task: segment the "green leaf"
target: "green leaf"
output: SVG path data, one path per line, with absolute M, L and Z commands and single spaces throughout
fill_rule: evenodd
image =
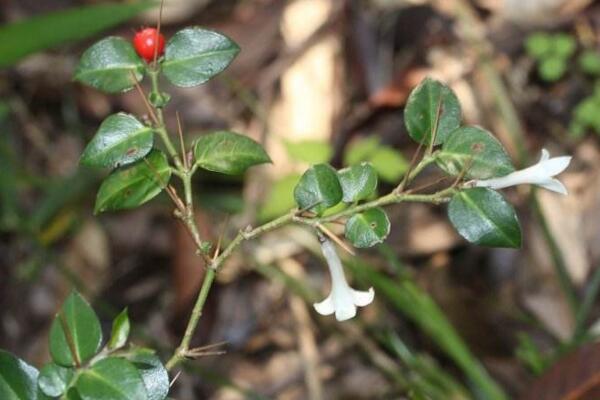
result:
M 441 150 L 438 154 L 436 160 L 439 166 L 447 173 L 451 175 L 459 175 L 466 168 L 468 168 L 465 177 L 473 179 L 486 179 L 506 175 L 515 171 L 510 158 L 501 144 L 490 132 L 478 127 L 462 127 L 452 132 L 448 139 L 443 145 Z
M 50 329 L 49 342 L 50 351 L 53 361 L 62 366 L 71 367 L 76 365 L 75 358 L 81 363 L 85 362 L 96 354 L 100 347 L 102 338 L 100 323 L 96 314 L 90 306 L 77 292 L 73 291 L 68 297 L 55 317 Z M 72 351 L 76 353 L 74 359 Z M 69 331 L 65 334 L 65 328 Z
M 28 55 L 66 43 L 85 39 L 131 18 L 148 8 L 155 6 L 155 2 L 147 1 L 143 2 L 103 4 L 72 8 L 67 10 L 43 14 L 21 21 L 5 25 L 0 28 L 0 67 L 6 67 L 12 65 Z
M 166 46 L 164 60 L 162 64 L 162 70 L 167 79 L 174 85 L 182 87 L 190 87 L 202 84 L 224 70 L 232 61 L 240 50 L 237 44 L 222 34 L 196 27 L 184 29 L 176 33 L 169 41 Z
M 67 392 L 66 397 L 67 400 L 82 400 L 81 395 L 80 397 L 79 393 L 75 387 L 71 387 Z
M 390 222 L 384 210 L 380 208 L 373 208 L 361 213 L 353 215 L 346 223 L 345 228 L 345 236 L 356 248 L 367 248 L 383 242 L 389 234 L 390 230 Z
M 84 52 L 75 71 L 75 79 L 102 91 L 109 93 L 117 93 L 127 91 L 134 87 L 136 81 L 141 81 L 146 66 L 138 56 L 130 42 L 118 37 L 107 37 L 93 45 Z M 133 78 L 135 75 L 135 82 Z
M 48 396 L 55 397 L 61 396 L 65 391 L 70 382 L 73 377 L 73 369 L 60 366 L 54 363 L 48 363 L 41 369 L 38 381 L 38 385 L 41 391 Z
M 434 145 L 443 143 L 451 132 L 460 126 L 461 120 L 461 110 L 459 101 L 453 91 L 448 86 L 427 77 L 421 84 L 412 91 L 407 101 L 404 113 L 405 123 L 410 136 L 416 141 L 428 145 L 432 142 L 432 137 L 435 137 Z
M 265 163 L 270 163 L 271 159 L 261 145 L 247 136 L 227 131 L 219 131 L 204 135 L 195 142 L 194 149 L 195 161 L 197 165 L 207 170 L 233 175 L 243 174 L 246 169 L 252 166 Z
M 10 353 L 0 349 L 0 399 L 5 400 L 35 400 L 37 397 L 37 385 L 38 371 L 36 369 Z
M 343 194 L 341 185 L 336 172 L 332 167 L 327 164 L 316 164 L 308 169 L 302 176 L 299 181 L 294 190 L 294 198 L 299 208 L 303 210 L 310 210 L 320 214 L 327 209 L 337 204 L 342 200 Z
M 133 364 L 122 358 L 110 357 L 101 360 L 96 363 L 89 369 L 83 371 L 75 383 L 80 396 L 84 400 L 145 400 L 149 399 L 141 376 Z
M 450 220 L 461 236 L 472 243 L 485 246 L 517 248 L 521 247 L 521 232 L 519 223 L 514 208 L 497 192 L 487 188 L 473 188 L 461 191 L 454 195 L 449 204 L 448 213 Z
M 140 348 L 127 356 L 128 360 L 136 367 L 142 378 L 148 394 L 148 400 L 161 400 L 165 399 L 169 392 L 170 384 L 168 373 L 158 357 L 157 357 L 151 349 Z
M 537 59 L 541 59 L 548 55 L 552 53 L 553 40 L 551 38 L 548 34 L 541 32 L 530 35 L 527 39 L 525 43 L 525 47 L 528 54 L 532 57 Z
M 567 65 L 566 61 L 562 58 L 556 56 L 552 56 L 544 59 L 539 63 L 538 68 L 538 72 L 541 78 L 546 81 L 553 82 L 559 80 L 563 76 L 567 69 Z
M 368 160 L 376 171 L 379 177 L 384 181 L 388 183 L 396 183 L 407 171 L 409 167 L 409 164 L 402 154 L 393 148 L 388 146 L 380 146 L 371 156 L 369 160 Z
M 282 178 L 272 184 L 268 194 L 263 203 L 260 209 L 258 219 L 261 221 L 266 221 L 278 217 L 291 210 L 295 206 L 295 202 L 293 194 L 294 189 L 300 178 L 300 174 L 293 173 Z
M 600 75 L 600 55 L 597 51 L 593 50 L 587 50 L 580 55 L 579 60 L 579 65 L 582 70 L 586 73 L 591 75 L 596 76 Z
M 119 113 L 110 116 L 104 120 L 95 136 L 86 147 L 79 162 L 83 165 L 94 167 L 108 167 L 112 168 L 132 163 L 144 157 L 151 151 L 153 144 L 153 130 L 139 121 L 132 115 L 123 113 Z
M 130 328 L 130 323 L 128 315 L 127 308 L 120 312 L 114 320 L 112 326 L 111 337 L 108 344 L 108 348 L 112 350 L 117 349 L 123 347 L 126 343 L 129 336 Z
M 364 162 L 338 171 L 338 176 L 343 192 L 343 201 L 347 203 L 351 203 L 368 198 L 375 192 L 377 185 L 377 173 L 370 163 Z
M 96 213 L 114 210 L 134 208 L 145 203 L 155 197 L 166 187 L 170 179 L 172 171 L 168 163 L 167 158 L 160 150 L 152 150 L 146 158 L 124 168 L 117 169 L 106 178 L 100 187 L 97 195 L 94 213 Z
M 377 136 L 369 136 L 371 137 L 362 138 L 352 141 L 345 151 L 344 156 L 344 165 L 353 165 L 358 163 L 362 161 L 369 161 L 374 153 L 381 147 L 380 140 Z
M 564 33 L 558 33 L 553 36 L 552 50 L 554 54 L 559 57 L 566 59 L 573 55 L 576 50 L 577 43 L 575 39 L 572 35 Z
M 304 141 L 290 142 L 286 140 L 285 146 L 289 156 L 293 159 L 302 162 L 310 163 L 311 164 L 324 163 L 328 162 L 331 158 L 333 154 L 333 147 L 328 143 L 323 141 L 313 140 L 306 140 Z

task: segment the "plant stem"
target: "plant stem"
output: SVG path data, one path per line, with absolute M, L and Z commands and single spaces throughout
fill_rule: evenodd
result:
M 199 294 L 193 309 L 180 345 L 166 365 L 166 369 L 169 370 L 186 357 L 186 353 L 188 352 L 190 343 L 203 311 L 204 306 L 213 283 L 216 273 L 216 269 L 209 268 L 206 272 Z
M 448 201 L 450 197 L 455 191 L 454 185 L 450 187 L 433 194 L 413 194 L 402 192 L 398 187 L 390 193 L 380 198 L 360 205 L 356 204 L 340 212 L 324 217 L 304 217 L 295 209 L 267 223 L 253 229 L 249 227 L 244 230 L 240 230 L 236 236 L 220 254 L 211 259 L 207 255 L 210 248 L 210 243 L 202 241 L 194 216 L 192 177 L 196 169 L 196 165 L 190 166 L 182 162 L 169 136 L 164 120 L 163 109 L 159 106 L 154 106 L 156 113 L 156 132 L 161 138 L 169 155 L 175 163 L 174 174 L 182 180 L 184 194 L 185 208 L 176 210 L 176 216 L 182 221 L 192 237 L 198 253 L 206 261 L 207 269 L 196 301 L 187 324 L 183 338 L 174 353 L 166 364 L 167 370 L 171 370 L 184 359 L 191 357 L 190 344 L 199 323 L 204 307 L 218 271 L 229 257 L 242 242 L 252 239 L 262 234 L 294 222 L 317 228 L 323 224 L 377 207 L 403 202 L 422 202 L 438 204 Z M 403 183 L 408 184 L 428 165 L 435 161 L 435 154 L 427 154 L 415 168 L 409 172 Z M 159 69 L 149 69 L 148 73 L 151 79 L 152 89 L 151 95 L 160 96 L 158 76 Z
M 254 229 L 248 229 L 240 231 L 219 256 L 213 259 L 208 266 L 206 275 L 180 345 L 167 363 L 166 368 L 170 370 L 186 357 L 189 351 L 190 341 L 198 325 L 205 303 L 216 273 L 228 258 L 243 241 L 252 239 L 267 232 L 274 230 L 290 223 L 295 222 L 315 227 L 321 224 L 329 222 L 377 207 L 403 202 L 421 202 L 437 204 L 447 201 L 456 189 L 451 187 L 432 194 L 400 194 L 393 192 L 378 199 L 360 205 L 356 205 L 337 213 L 324 217 L 310 218 L 298 216 L 298 210 L 292 210 L 286 214 Z

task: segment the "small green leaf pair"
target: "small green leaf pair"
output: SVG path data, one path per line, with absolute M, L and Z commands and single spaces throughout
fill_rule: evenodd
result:
M 111 337 L 106 347 L 101 350 L 102 334 L 99 320 L 92 308 L 79 294 L 73 292 L 66 300 L 51 326 L 49 342 L 52 361 L 44 366 L 40 372 L 9 353 L 0 350 L 0 398 L 4 400 L 29 400 L 58 398 L 92 400 L 102 399 L 121 400 L 139 399 L 144 400 L 161 400 L 166 398 L 170 386 L 167 372 L 160 361 L 151 350 L 137 348 L 126 351 L 121 350 L 118 356 L 114 352 L 124 347 L 128 339 L 130 327 L 126 309 L 114 319 Z
M 314 212 L 319 215 L 341 202 L 348 203 L 353 203 L 367 198 L 373 194 L 377 186 L 377 176 L 370 163 L 362 163 L 357 165 L 337 171 L 327 164 L 317 164 L 311 167 L 303 174 L 294 190 L 294 197 L 300 209 Z
M 239 48 L 235 43 L 225 36 L 216 32 L 195 27 L 184 29 L 176 33 L 167 43 L 164 58 L 160 60 L 160 66 L 165 76 L 172 84 L 182 87 L 190 87 L 200 85 L 224 70 L 231 62 L 239 52 Z M 148 66 L 136 53 L 130 42 L 118 37 L 108 37 L 98 42 L 85 51 L 76 70 L 75 79 L 107 93 L 116 93 L 128 91 L 143 78 Z
M 95 212 L 133 208 L 145 203 L 159 194 L 166 186 L 171 178 L 172 170 L 164 153 L 153 148 L 154 140 L 154 129 L 145 125 L 130 114 L 119 113 L 110 116 L 102 123 L 98 131 L 86 148 L 80 161 L 84 165 L 100 168 L 117 168 L 101 185 L 97 197 Z M 204 169 L 227 174 L 241 174 L 250 166 L 271 161 L 261 146 L 251 139 L 239 134 L 222 131 L 205 135 L 196 141 L 194 148 L 196 164 Z
M 575 38 L 571 35 L 564 33 L 550 34 L 543 32 L 538 32 L 529 36 L 525 42 L 525 47 L 528 54 L 537 61 L 538 74 L 545 81 L 553 82 L 562 78 L 567 70 L 569 60 L 576 50 L 577 46 Z
M 311 211 L 321 215 L 326 211 L 342 202 L 346 204 L 354 204 L 370 197 L 376 192 L 377 184 L 377 174 L 371 165 L 365 162 L 337 171 L 327 164 L 318 164 L 309 168 L 300 179 L 294 190 L 294 197 L 299 208 L 303 210 Z M 377 208 L 353 215 L 346 223 L 345 236 L 356 247 L 362 248 L 369 247 L 382 242 L 389 234 L 390 224 L 386 214 L 382 209 Z
M 441 148 L 432 154 L 436 163 L 443 171 L 452 176 L 465 177 L 469 179 L 485 179 L 507 175 L 515 170 L 510 158 L 501 144 L 492 134 L 482 128 L 471 126 L 461 126 L 461 116 L 460 105 L 456 96 L 450 88 L 432 79 L 426 79 L 410 94 L 405 110 L 405 123 L 410 136 L 418 142 L 431 147 L 441 144 Z M 450 220 L 461 236 L 475 244 L 497 247 L 519 247 L 521 243 L 521 233 L 519 223 L 513 207 L 498 193 L 489 189 L 474 188 L 459 190 L 451 199 L 448 210 Z

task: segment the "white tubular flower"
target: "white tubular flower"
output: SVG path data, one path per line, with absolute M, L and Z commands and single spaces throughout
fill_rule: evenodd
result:
M 322 315 L 330 315 L 334 313 L 337 321 L 344 321 L 353 318 L 356 314 L 356 310 L 357 306 L 362 307 L 371 303 L 374 298 L 374 291 L 372 287 L 367 291 L 358 291 L 351 288 L 348 284 L 345 277 L 341 261 L 331 241 L 325 238 L 321 238 L 321 248 L 328 265 L 332 281 L 331 293 L 326 299 L 319 303 L 314 304 L 315 310 Z
M 513 172 L 505 176 L 484 180 L 474 180 L 474 186 L 481 187 L 488 187 L 494 189 L 500 189 L 521 184 L 533 184 L 558 193 L 565 195 L 567 194 L 567 190 L 563 184 L 557 179 L 552 177 L 559 174 L 567 168 L 572 158 L 571 156 L 563 156 L 550 158 L 548 151 L 543 149 L 540 161 L 536 164 L 527 168 Z

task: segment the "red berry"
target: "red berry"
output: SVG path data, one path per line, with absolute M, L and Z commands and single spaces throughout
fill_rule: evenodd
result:
M 163 35 L 158 33 L 155 28 L 145 28 L 135 34 L 133 41 L 134 47 L 138 55 L 148 62 L 154 61 L 155 49 L 157 47 L 157 57 L 159 57 L 163 54 L 165 45 L 165 40 Z

